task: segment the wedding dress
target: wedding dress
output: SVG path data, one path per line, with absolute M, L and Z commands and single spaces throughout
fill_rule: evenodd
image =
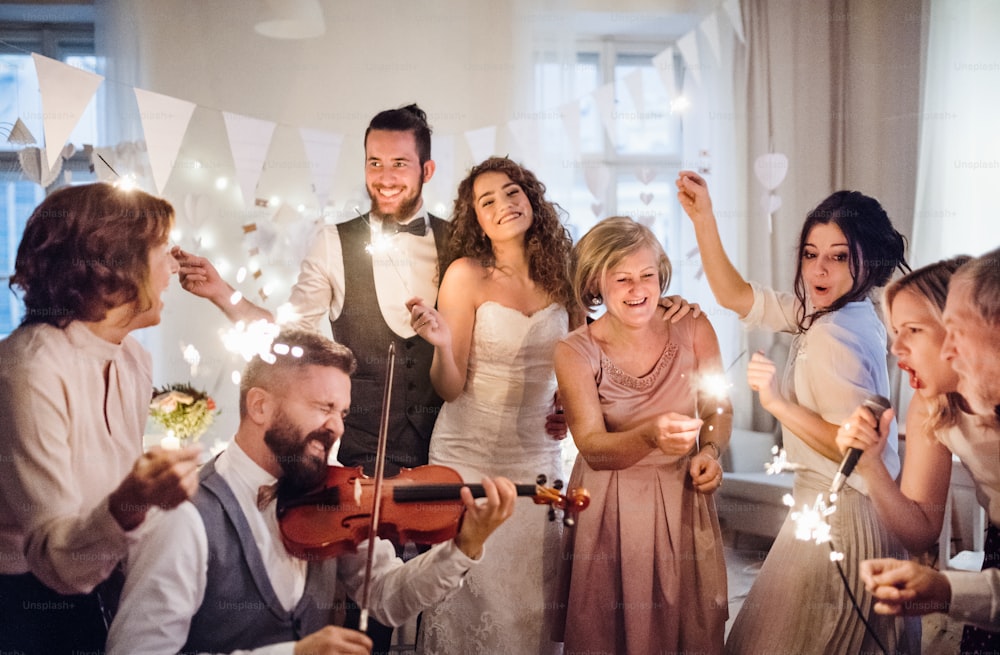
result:
M 539 475 L 546 476 L 547 484 L 562 478 L 561 445 L 545 432 L 546 417 L 552 412 L 556 383 L 553 367 L 554 344 L 568 333 L 568 320 L 565 308 L 555 303 L 529 316 L 490 300 L 477 309 L 466 384 L 462 396 L 442 407 L 430 443 L 430 463 L 449 466 L 459 471 L 466 482 L 477 483 L 485 476 L 504 476 L 516 483 L 534 483 Z M 558 573 L 561 521 L 550 521 L 548 507 L 534 504 L 531 498 L 518 498 L 515 513 L 488 538 L 482 560 L 468 572 L 462 587 L 433 609 L 423 613 L 417 651 L 429 655 L 561 653 L 561 645 L 550 641 L 550 620 Z

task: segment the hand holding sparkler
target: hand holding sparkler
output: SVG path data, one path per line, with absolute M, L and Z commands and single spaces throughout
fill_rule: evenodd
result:
M 233 288 L 222 279 L 214 265 L 206 258 L 198 256 L 183 250 L 177 245 L 170 252 L 179 264 L 179 277 L 182 288 L 196 296 L 205 298 L 217 304 L 228 301 L 234 292 Z
M 665 454 L 672 456 L 682 456 L 687 454 L 695 447 L 703 421 L 699 418 L 694 418 L 670 411 L 655 418 L 646 425 L 647 441 L 653 446 L 658 448 Z
M 921 615 L 936 612 L 947 612 L 951 598 L 951 587 L 948 578 L 935 569 L 912 561 L 887 558 L 888 559 L 863 560 L 860 565 L 860 575 L 866 587 L 876 600 L 874 607 L 875 613 L 891 615 Z
M 452 339 L 449 327 L 437 310 L 430 306 L 421 298 L 413 297 L 405 303 L 411 315 L 410 323 L 415 333 L 422 337 L 429 343 L 437 348 L 445 348 L 450 350 Z

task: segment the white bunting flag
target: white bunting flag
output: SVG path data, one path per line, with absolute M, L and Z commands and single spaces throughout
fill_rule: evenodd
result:
M 615 91 L 613 83 L 609 83 L 600 87 L 592 93 L 600 117 L 611 142 L 617 147 L 617 131 L 615 121 Z
M 633 101 L 636 114 L 641 120 L 645 115 L 645 95 L 642 76 L 643 72 L 641 68 L 637 68 L 624 77 L 625 84 L 628 89 Z
M 104 78 L 100 76 L 32 52 L 38 80 L 43 110 L 43 127 L 48 168 L 53 169 L 61 154 L 63 148 Z
M 559 109 L 560 117 L 569 139 L 570 149 L 574 159 L 579 156 L 581 148 L 581 110 L 580 99 L 574 101 L 563 105 Z
M 228 112 L 222 112 L 226 127 L 237 176 L 242 191 L 245 205 L 253 207 L 256 199 L 256 189 L 276 126 L 273 122 Z
M 338 164 L 343 138 L 342 134 L 304 128 L 300 128 L 299 132 L 304 146 L 314 189 L 321 208 L 326 205 L 332 188 L 333 178 Z
M 195 103 L 141 89 L 134 89 L 142 124 L 151 171 L 157 193 L 162 194 L 173 168 L 190 120 L 196 107 Z
M 717 63 L 721 63 L 721 50 L 718 18 L 716 12 L 711 12 L 699 25 L 699 29 L 705 37 L 711 51 Z
M 516 144 L 520 147 L 522 165 L 531 170 L 536 171 L 541 169 L 539 152 L 540 136 L 539 121 L 534 118 L 524 118 L 508 122 L 507 126 Z
M 740 4 L 740 0 L 724 0 L 722 7 L 726 12 L 733 26 L 735 32 L 737 36 L 742 43 L 746 43 L 742 22 L 742 14 Z
M 687 72 L 695 84 L 700 86 L 700 63 L 696 32 L 696 30 L 693 30 L 677 41 L 677 47 L 684 61 L 686 74 Z

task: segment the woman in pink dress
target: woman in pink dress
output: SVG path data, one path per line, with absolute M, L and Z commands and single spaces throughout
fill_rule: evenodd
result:
M 660 320 L 663 310 L 657 303 L 670 281 L 670 262 L 652 232 L 628 217 L 612 217 L 597 224 L 575 246 L 574 294 L 588 310 L 604 304 L 604 315 L 572 332 L 556 346 L 555 367 L 569 428 L 580 452 L 568 486 L 588 489 L 592 504 L 565 537 L 563 583 L 566 596 L 564 640 L 567 652 L 657 653 L 662 652 L 722 652 L 728 605 L 723 547 L 712 494 L 721 484 L 722 470 L 717 458 L 728 443 L 732 421 L 730 401 L 707 394 L 711 381 L 723 379 L 718 341 L 708 318 L 687 316 L 675 323 Z

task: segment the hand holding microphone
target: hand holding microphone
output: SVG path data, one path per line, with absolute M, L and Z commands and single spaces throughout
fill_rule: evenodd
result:
M 829 491 L 831 495 L 839 493 L 846 481 L 853 471 L 864 450 L 850 445 L 846 451 L 840 466 L 833 480 Z M 863 402 L 862 407 L 866 408 L 874 419 L 875 432 L 878 433 L 882 417 L 885 411 L 891 408 L 890 400 L 880 395 L 872 394 Z M 846 442 L 853 442 L 853 438 L 845 433 L 850 424 L 850 418 L 838 432 L 837 440 L 839 446 Z

